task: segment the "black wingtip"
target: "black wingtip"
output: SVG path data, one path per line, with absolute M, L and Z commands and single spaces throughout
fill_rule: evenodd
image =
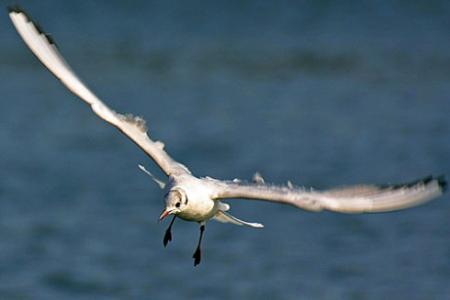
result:
M 26 15 L 27 16 L 28 16 L 27 14 L 19 5 L 15 4 L 13 5 L 11 5 L 7 6 L 7 11 L 10 13 L 14 12 L 15 13 L 22 13 Z
M 429 175 L 418 181 L 418 183 L 422 183 L 425 184 L 425 185 L 429 183 L 435 179 L 432 175 Z
M 423 178 L 414 181 L 401 184 L 389 185 L 382 185 L 379 187 L 386 188 L 394 189 L 411 188 L 419 184 L 423 185 L 427 185 L 433 182 L 437 181 L 439 187 L 443 193 L 447 190 L 447 186 L 448 184 L 446 179 L 444 175 L 437 176 L 437 177 L 430 175 Z
M 14 13 L 20 13 L 24 15 L 28 21 L 34 23 L 30 15 L 23 9 L 18 5 L 10 5 L 12 6 L 8 6 L 7 9 L 9 13 L 9 14 Z
M 26 17 L 27 21 L 33 23 L 38 32 L 44 36 L 50 44 L 54 45 L 56 47 L 58 46 L 50 34 L 46 33 L 42 28 L 39 23 L 34 21 L 28 13 L 18 5 L 12 5 L 7 7 L 8 12 L 11 13 L 20 13 L 22 14 Z
M 444 193 L 446 192 L 448 187 L 448 183 L 444 175 L 441 175 L 436 178 L 438 182 L 438 184 L 442 192 Z
M 433 176 L 430 175 L 420 180 L 419 180 L 412 184 L 414 185 L 420 183 L 426 185 L 432 182 L 437 182 L 438 185 L 443 194 L 444 193 L 445 193 L 447 189 L 447 185 L 448 185 L 445 175 Z
M 8 13 L 15 12 L 19 12 L 20 10 L 20 8 L 16 5 L 9 5 L 5 8 L 7 8 Z

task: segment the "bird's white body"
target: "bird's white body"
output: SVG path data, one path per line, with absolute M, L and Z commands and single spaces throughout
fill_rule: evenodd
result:
M 186 174 L 174 178 L 170 178 L 168 183 L 167 192 L 173 189 L 178 189 L 184 192 L 186 196 L 189 200 L 185 208 L 176 215 L 180 218 L 189 221 L 203 222 L 212 218 L 221 207 L 220 202 L 212 200 L 213 191 L 209 185 L 205 185 L 202 179 Z
M 209 219 L 214 219 L 220 222 L 227 223 L 231 223 L 237 225 L 243 225 L 255 228 L 261 228 L 264 226 L 259 223 L 246 222 L 230 215 L 226 213 L 230 208 L 229 205 L 217 199 L 217 185 L 221 182 L 210 177 L 200 178 L 187 174 L 174 177 L 170 177 L 167 186 L 165 187 L 166 195 L 166 211 L 170 210 L 170 212 L 175 214 L 182 219 L 188 221 L 194 221 L 204 225 Z M 183 205 L 182 209 L 173 208 L 172 198 L 167 196 L 172 191 L 178 191 L 183 197 Z
M 160 220 L 171 214 L 185 220 L 199 222 L 201 226 L 201 233 L 198 247 L 194 255 L 196 265 L 200 260 L 200 243 L 206 221 L 212 218 L 222 222 L 259 228 L 264 227 L 260 224 L 244 222 L 226 213 L 231 206 L 220 201 L 224 199 L 253 199 L 285 204 L 311 211 L 331 210 L 336 212 L 355 213 L 393 211 L 415 206 L 442 195 L 447 184 L 443 177 L 428 177 L 408 184 L 379 186 L 375 185 L 363 185 L 336 189 L 325 191 L 318 191 L 295 187 L 290 182 L 285 186 L 277 186 L 266 184 L 259 174 L 251 184 L 239 181 L 222 181 L 207 177 L 201 178 L 193 176 L 187 167 L 171 158 L 164 148 L 164 144 L 159 141 L 154 141 L 148 136 L 145 122 L 142 118 L 118 113 L 111 109 L 92 92 L 79 78 L 64 59 L 50 36 L 42 32 L 22 9 L 13 6 L 10 10 L 9 15 L 15 27 L 25 42 L 42 63 L 72 92 L 90 105 L 95 114 L 118 129 L 148 154 L 168 177 L 167 185 L 155 178 L 141 166 L 161 187 L 166 186 L 166 206 Z M 164 244 L 171 240 L 170 228 L 175 220 L 174 216 L 164 239 Z

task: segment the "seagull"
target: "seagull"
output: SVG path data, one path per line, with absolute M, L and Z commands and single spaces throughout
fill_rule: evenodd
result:
M 443 194 L 447 184 L 444 176 L 429 176 L 406 184 L 388 185 L 359 185 L 319 191 L 296 186 L 289 181 L 284 185 L 267 184 L 259 173 L 255 174 L 253 180 L 248 182 L 239 180 L 220 180 L 209 177 L 198 177 L 192 174 L 186 166 L 172 158 L 165 150 L 165 146 L 161 141 L 153 140 L 149 137 L 145 119 L 131 114 L 121 114 L 110 108 L 91 91 L 75 73 L 63 57 L 51 36 L 45 33 L 31 18 L 25 11 L 17 6 L 9 7 L 9 15 L 16 29 L 26 44 L 40 61 L 72 92 L 88 104 L 96 115 L 118 129 L 144 151 L 156 164 L 167 177 L 165 181 L 160 180 L 140 164 L 140 169 L 151 177 L 165 193 L 165 207 L 159 218 L 159 222 L 171 215 L 172 218 L 163 238 L 164 248 L 172 239 L 171 229 L 176 218 L 199 223 L 200 235 L 193 256 L 195 267 L 201 262 L 201 244 L 207 221 L 213 219 L 221 222 L 261 229 L 263 224 L 243 221 L 229 214 L 230 205 L 222 201 L 226 199 L 246 199 L 266 201 L 288 205 L 309 211 L 317 212 L 325 210 L 343 213 L 362 213 L 385 212 L 399 210 L 422 204 Z

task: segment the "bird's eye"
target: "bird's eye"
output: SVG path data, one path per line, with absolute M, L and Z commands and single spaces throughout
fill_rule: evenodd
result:
M 175 204 L 176 208 L 179 208 L 181 204 L 182 203 L 178 202 Z

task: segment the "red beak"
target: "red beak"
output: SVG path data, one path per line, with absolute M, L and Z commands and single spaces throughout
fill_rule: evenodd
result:
M 159 222 L 160 222 L 168 216 L 171 212 L 172 211 L 169 211 L 165 209 L 164 209 L 162 213 L 159 218 Z

